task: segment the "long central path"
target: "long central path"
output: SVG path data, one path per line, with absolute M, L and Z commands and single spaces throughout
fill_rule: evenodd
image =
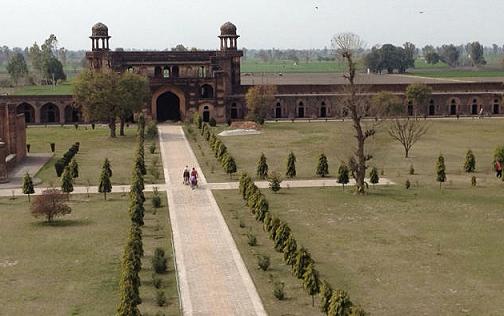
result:
M 211 191 L 206 187 L 206 180 L 180 126 L 166 125 L 159 125 L 159 132 L 160 142 L 173 235 L 177 271 L 179 282 L 181 306 L 185 315 L 266 315 L 259 296 Z M 182 171 L 187 164 L 190 168 L 196 167 L 200 176 L 199 183 L 201 188 L 193 190 L 182 184 Z

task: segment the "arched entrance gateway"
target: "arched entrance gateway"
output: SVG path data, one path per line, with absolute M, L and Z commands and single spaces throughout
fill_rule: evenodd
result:
M 177 121 L 181 120 L 180 105 L 180 101 L 179 97 L 175 94 L 171 92 L 165 92 L 158 97 L 156 101 L 156 114 L 157 112 L 156 118 L 158 122 L 161 122 L 169 120 L 173 121 Z

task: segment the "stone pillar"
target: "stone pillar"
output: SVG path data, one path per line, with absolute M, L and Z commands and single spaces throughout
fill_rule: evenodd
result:
M 8 178 L 7 168 L 5 159 L 7 155 L 7 148 L 6 143 L 0 141 L 0 183 L 4 183 L 9 181 Z
M 59 118 L 60 124 L 64 124 L 65 122 L 65 105 L 60 104 L 59 106 L 58 104 Z

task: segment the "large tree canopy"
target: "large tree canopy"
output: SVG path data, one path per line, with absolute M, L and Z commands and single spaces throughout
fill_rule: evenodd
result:
M 57 46 L 58 41 L 55 35 L 51 34 L 40 47 L 37 43 L 34 43 L 32 47 L 29 48 L 28 55 L 31 61 L 33 68 L 40 78 L 40 81 L 44 83 L 56 83 L 60 80 L 65 80 L 66 76 L 63 70 L 63 66 L 57 58 L 58 53 Z
M 384 69 L 389 73 L 393 73 L 395 69 L 400 73 L 404 73 L 409 68 L 414 68 L 416 49 L 412 43 L 406 42 L 403 47 L 397 47 L 391 44 L 386 44 L 379 48 L 374 46 L 369 54 L 366 55 L 364 61 L 367 67 L 374 73 L 381 73 Z
M 120 109 L 121 100 L 120 98 L 118 81 L 120 76 L 116 73 L 111 71 L 100 72 L 89 70 L 81 72 L 74 82 L 74 96 L 77 103 L 83 107 L 85 117 L 91 121 L 106 121 L 109 125 L 111 137 L 115 137 L 116 122 L 116 118 L 121 114 Z
M 127 72 L 120 75 L 112 71 L 98 71 L 86 70 L 81 73 L 74 82 L 74 96 L 78 104 L 82 105 L 87 119 L 93 121 L 103 121 L 108 122 L 110 130 L 110 136 L 115 138 L 116 122 L 116 118 L 120 118 L 123 124 L 125 119 L 141 109 L 150 95 L 147 78 L 133 73 Z
M 23 55 L 19 52 L 16 52 L 10 57 L 9 62 L 7 66 L 7 70 L 11 78 L 15 85 L 17 85 L 18 81 L 22 78 L 28 74 L 28 70 L 26 62 Z

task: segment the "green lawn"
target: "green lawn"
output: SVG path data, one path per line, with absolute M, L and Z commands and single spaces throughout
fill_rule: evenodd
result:
M 504 144 L 504 119 L 460 119 L 428 120 L 429 131 L 413 148 L 408 159 L 404 159 L 404 152 L 400 144 L 392 140 L 386 131 L 386 122 L 377 127 L 377 134 L 367 142 L 367 150 L 375 158 L 368 163 L 384 172 L 384 176 L 402 184 L 408 179 L 415 185 L 436 186 L 435 175 L 435 163 L 439 154 L 443 153 L 447 164 L 448 180 L 445 186 L 470 186 L 470 176 L 462 172 L 466 151 L 471 148 L 476 156 L 478 182 L 482 184 L 492 183 L 494 178 L 492 165 L 494 148 Z M 256 164 L 262 151 L 267 157 L 270 172 L 275 171 L 284 176 L 286 169 L 286 162 L 289 151 L 293 151 L 298 159 L 296 165 L 298 178 L 314 178 L 319 154 L 324 153 L 328 156 L 330 176 L 335 177 L 341 160 L 347 160 L 354 146 L 353 130 L 349 121 L 339 122 L 298 122 L 266 123 L 262 130 L 263 134 L 259 135 L 220 137 L 236 160 L 239 169 L 255 176 Z M 222 169 L 209 150 L 207 144 L 199 134 L 195 132 L 197 144 L 192 137 L 188 137 L 204 171 L 206 177 L 212 182 L 229 181 L 229 177 L 225 175 Z M 417 173 L 411 177 L 408 173 L 411 164 Z M 217 132 L 226 128 L 218 127 Z M 211 166 L 215 166 L 212 174 Z
M 504 278 L 501 270 L 504 259 L 504 245 L 501 237 L 504 226 L 504 216 L 502 212 L 504 183 L 495 181 L 479 188 L 459 187 L 440 190 L 435 187 L 423 187 L 407 190 L 400 186 L 376 187 L 366 197 L 357 197 L 348 190 L 344 192 L 340 188 L 294 189 L 283 190 L 277 195 L 265 190 L 271 211 L 289 224 L 298 242 L 308 248 L 315 259 L 322 278 L 328 280 L 334 287 L 348 290 L 351 298 L 373 315 L 504 315 L 504 303 L 500 294 L 504 292 Z M 300 283 L 281 261 L 281 255 L 273 250 L 272 243 L 244 206 L 237 191 L 213 191 L 270 315 L 317 315 L 317 310 L 312 308 L 310 297 L 300 289 Z M 271 279 L 286 282 L 287 301 L 278 303 L 272 295 Z M 257 271 L 255 254 L 266 254 L 272 257 L 272 269 L 268 273 Z M 259 238 L 259 247 L 247 246 L 245 233 L 251 229 Z M 240 218 L 247 228 L 239 228 Z
M 504 70 L 470 70 L 452 69 L 447 70 L 433 71 L 416 70 L 412 70 L 409 74 L 417 76 L 437 78 L 463 78 L 476 77 L 480 78 L 485 77 L 491 78 L 492 77 L 504 77 Z
M 92 195 L 89 199 L 84 195 L 71 197 L 72 213 L 56 221 L 53 225 L 48 225 L 41 219 L 37 219 L 31 216 L 27 199 L 22 197 L 12 200 L 5 198 L 0 199 L 0 281 L 0 290 L 2 294 L 2 315 L 113 315 L 118 301 L 118 288 L 120 261 L 127 236 L 129 223 L 127 195 L 113 194 L 105 203 L 101 195 Z M 165 196 L 163 195 L 164 207 L 158 210 L 156 215 L 152 214 L 149 203 L 147 207 L 146 223 L 143 229 L 145 256 L 143 266 L 146 270 L 142 272 L 142 295 L 144 302 L 141 310 L 161 310 L 152 304 L 150 279 L 150 256 L 154 247 L 162 245 L 170 258 L 170 268 L 173 268 L 171 257 L 171 237 Z M 166 315 L 178 315 L 177 294 L 173 269 L 164 277 L 170 305 L 164 308 Z
M 54 164 L 73 143 L 80 142 L 80 151 L 75 157 L 80 166 L 79 176 L 76 180 L 75 185 L 88 185 L 88 180 L 91 185 L 98 185 L 103 160 L 107 157 L 111 162 L 113 173 L 112 184 L 129 184 L 136 145 L 136 126 L 131 126 L 126 129 L 126 137 L 118 136 L 114 139 L 109 137 L 109 128 L 98 125 L 94 131 L 89 125 L 82 125 L 77 129 L 72 126 L 32 126 L 27 129 L 27 143 L 31 145 L 31 153 L 45 153 L 50 152 L 50 143 L 54 142 L 57 146 L 55 155 L 42 169 L 36 176 L 43 180 L 44 184 L 60 185 L 60 180 L 56 175 Z M 155 140 L 145 140 L 145 157 L 147 169 L 151 164 L 153 159 L 158 159 L 158 167 L 160 178 L 156 180 L 148 173 L 145 177 L 146 183 L 163 183 L 162 164 L 158 145 L 155 155 L 150 154 L 148 150 L 149 145 Z
M 16 89 L 14 95 L 73 95 L 73 85 L 71 81 L 66 81 L 66 82 L 59 84 L 55 86 L 51 85 L 32 85 L 22 86 Z

